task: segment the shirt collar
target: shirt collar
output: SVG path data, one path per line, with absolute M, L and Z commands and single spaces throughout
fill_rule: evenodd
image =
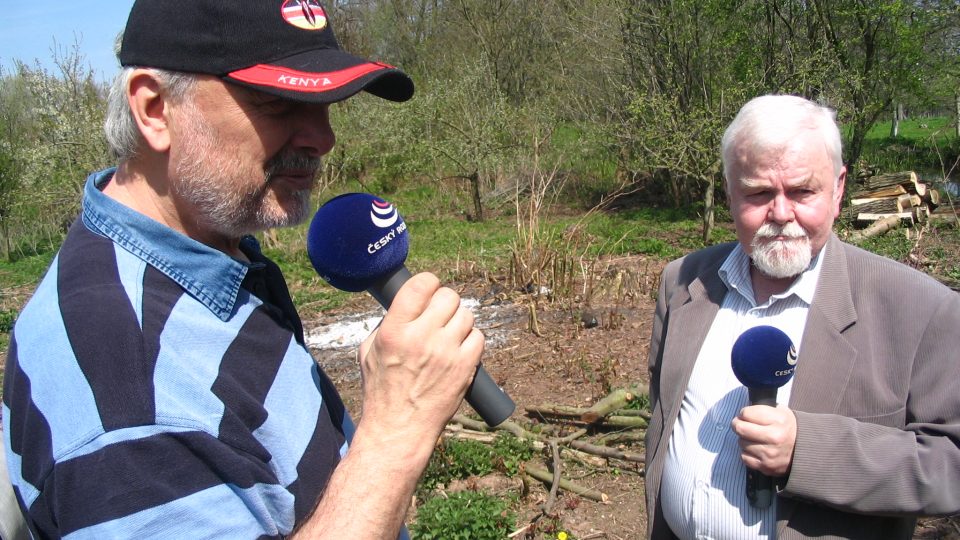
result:
M 750 258 L 738 243 L 725 260 L 718 272 L 720 278 L 729 290 L 737 292 L 755 305 L 755 298 L 750 277 Z M 818 254 L 811 262 L 807 269 L 791 285 L 786 291 L 771 296 L 767 303 L 770 304 L 780 299 L 795 295 L 808 305 L 812 303 L 827 246 L 825 244 Z
M 101 189 L 111 180 L 116 169 L 110 168 L 91 174 L 85 182 L 82 219 L 89 229 L 110 239 L 120 246 L 170 278 L 222 320 L 228 320 L 236 307 L 241 284 L 250 266 L 147 217 L 102 193 Z M 260 253 L 255 240 L 250 236 L 241 242 L 241 250 Z

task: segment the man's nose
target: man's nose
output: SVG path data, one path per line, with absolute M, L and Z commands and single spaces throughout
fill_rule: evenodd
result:
M 325 155 L 334 147 L 336 138 L 330 123 L 329 112 L 329 105 L 311 104 L 300 108 L 297 115 L 297 125 L 292 141 L 294 147 L 313 156 L 319 157 Z
M 783 194 L 779 194 L 771 201 L 768 213 L 768 219 L 773 222 L 780 224 L 787 223 L 794 220 L 794 211 L 793 202 Z

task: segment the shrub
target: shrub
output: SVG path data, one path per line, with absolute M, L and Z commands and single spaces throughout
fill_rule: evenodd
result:
M 507 537 L 515 527 L 516 519 L 515 513 L 509 510 L 508 501 L 480 493 L 467 491 L 452 494 L 448 497 L 436 497 L 429 500 L 418 509 L 416 521 L 411 528 L 413 537 L 422 540 L 499 540 Z

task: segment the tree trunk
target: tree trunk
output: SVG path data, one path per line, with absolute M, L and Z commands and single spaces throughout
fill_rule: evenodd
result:
M 866 129 L 859 123 L 855 123 L 853 127 L 852 134 L 849 142 L 846 146 L 847 151 L 846 162 L 847 171 L 856 171 L 858 162 L 861 154 L 866 134 Z
M 9 262 L 13 262 L 11 254 L 11 243 L 10 238 L 8 232 L 8 227 L 5 219 L 0 220 L 0 224 L 2 224 L 2 228 L 4 239 L 4 258 Z
M 893 109 L 893 113 L 891 125 L 890 138 L 897 138 L 899 135 L 899 123 L 903 118 L 903 106 L 901 102 L 896 102 Z
M 898 185 L 903 187 L 907 192 L 923 196 L 927 193 L 927 185 L 921 182 L 914 171 L 904 171 L 902 172 L 888 173 L 877 175 L 867 178 L 862 181 L 862 185 L 863 191 L 873 191 Z
M 955 96 L 956 120 L 956 133 L 957 137 L 960 137 L 960 91 Z
M 875 222 L 867 228 L 862 231 L 858 231 L 852 234 L 850 238 L 851 242 L 858 242 L 864 239 L 884 234 L 889 231 L 900 226 L 901 218 L 894 216 L 888 216 Z
M 483 211 L 481 199 L 480 184 L 480 176 L 478 171 L 474 171 L 469 177 L 471 188 L 475 214 L 475 219 L 478 223 L 484 221 Z
M 705 246 L 710 244 L 710 240 L 715 222 L 715 188 L 716 182 L 712 177 L 707 183 L 704 193 L 704 206 L 702 239 Z

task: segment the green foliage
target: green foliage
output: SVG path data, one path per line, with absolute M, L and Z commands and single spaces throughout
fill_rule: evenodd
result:
M 942 177 L 960 168 L 960 138 L 956 138 L 954 120 L 944 117 L 933 117 L 901 120 L 898 138 L 890 138 L 890 121 L 877 123 L 868 133 L 864 143 L 861 161 L 873 168 L 884 172 L 911 170 Z
M 960 262 L 950 248 L 938 246 L 928 250 L 925 254 L 930 261 L 932 266 L 929 270 L 941 277 L 955 284 L 960 284 Z M 960 237 L 960 232 L 955 228 L 942 234 L 950 234 L 956 237 Z M 955 245 L 958 243 L 955 239 L 950 245 Z
M 534 449 L 527 440 L 518 438 L 504 433 L 499 433 L 493 444 L 492 450 L 497 462 L 497 468 L 501 470 L 509 476 L 514 476 L 519 474 L 521 465 L 531 459 L 534 454 Z
M 461 471 L 484 471 L 480 474 L 485 474 L 492 471 L 492 451 L 486 446 L 481 443 L 470 441 L 471 444 L 461 444 L 465 441 L 458 441 L 448 440 L 435 450 L 430 459 L 418 486 L 418 493 L 427 494 L 438 486 L 447 484 L 451 479 L 469 476 L 469 472 L 464 476 Z M 456 463 L 465 459 L 467 460 L 466 464 Z
M 305 240 L 307 224 L 295 228 L 274 230 L 271 234 L 272 240 L 262 239 L 261 246 L 264 254 L 280 266 L 288 285 L 293 300 L 303 318 L 309 318 L 312 314 L 339 307 L 348 299 L 350 294 L 336 289 L 324 281 L 313 268 L 307 253 Z
M 628 410 L 651 411 L 651 404 L 648 393 L 638 393 L 635 398 L 629 401 L 624 408 Z
M 494 452 L 490 446 L 476 441 L 451 439 L 444 444 L 441 455 L 445 464 L 445 469 L 451 478 L 466 478 L 470 476 L 480 476 L 493 472 L 493 464 Z
M 51 263 L 56 253 L 56 245 L 38 254 L 18 258 L 12 261 L 0 260 L 0 288 L 5 289 L 28 286 L 39 281 Z
M 13 328 L 14 323 L 19 314 L 20 313 L 16 310 L 5 309 L 7 310 L 0 310 L 0 333 L 9 333 Z
M 515 529 L 516 514 L 509 510 L 509 501 L 480 493 L 469 491 L 464 491 L 451 494 L 446 497 L 436 497 L 428 500 L 418 508 L 416 519 L 411 528 L 412 537 L 421 540 L 500 540 L 507 537 Z
M 18 64 L 16 74 L 2 78 L 0 86 L 0 232 L 3 236 L 3 250 L 7 258 L 38 253 L 60 242 L 67 227 L 77 215 L 83 182 L 90 172 L 107 166 L 110 162 L 102 130 L 105 106 L 105 89 L 95 81 L 93 71 L 85 65 L 76 47 L 71 51 L 56 51 L 54 60 L 59 73 L 53 74 L 40 67 Z
M 533 456 L 533 450 L 528 441 L 518 439 L 512 435 L 498 434 L 493 445 L 489 445 L 470 440 L 447 439 L 432 455 L 418 487 L 419 493 L 424 494 L 441 485 L 447 485 L 451 480 L 486 475 L 498 470 L 511 477 L 519 473 L 520 465 Z
M 577 124 L 569 123 L 560 123 L 553 132 L 548 160 L 554 162 L 559 161 L 563 163 L 563 168 L 575 178 L 582 180 L 574 186 L 567 185 L 567 189 L 582 190 L 596 190 L 603 194 L 609 193 L 615 187 L 612 183 L 616 172 L 616 151 L 610 148 L 610 136 L 599 125 L 581 122 Z M 584 200 L 591 200 L 591 197 L 581 197 Z
M 907 259 L 913 246 L 912 242 L 903 234 L 889 234 L 872 237 L 864 240 L 859 246 L 870 251 L 894 260 L 902 261 Z

